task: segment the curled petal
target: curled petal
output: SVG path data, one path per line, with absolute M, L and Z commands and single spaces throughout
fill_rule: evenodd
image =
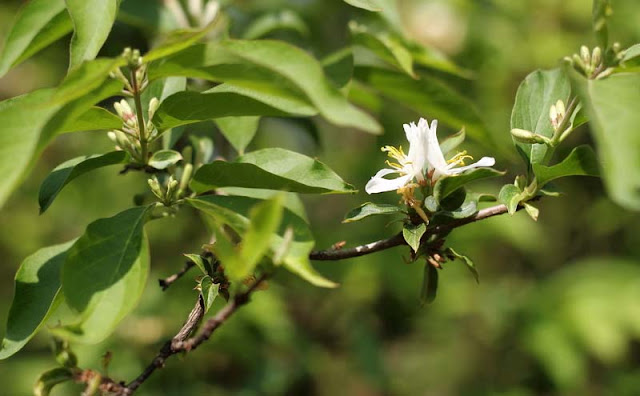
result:
M 490 167 L 494 165 L 496 160 L 492 157 L 482 157 L 480 160 L 475 163 L 465 166 L 457 168 L 451 169 L 447 172 L 450 174 L 458 174 L 464 172 L 464 171 L 481 167 Z
M 382 169 L 374 176 L 370 180 L 365 187 L 365 191 L 369 194 L 380 193 L 382 192 L 393 191 L 405 186 L 411 179 L 413 175 L 407 175 L 395 178 L 396 179 L 385 179 L 382 177 L 390 174 L 397 173 L 395 170 L 389 169 Z

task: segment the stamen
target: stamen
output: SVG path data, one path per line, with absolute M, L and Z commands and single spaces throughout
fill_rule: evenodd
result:
M 452 158 L 446 162 L 449 164 L 456 165 L 465 165 L 464 160 L 467 159 L 473 160 L 473 157 L 467 154 L 467 153 L 466 149 L 465 151 L 459 152 Z

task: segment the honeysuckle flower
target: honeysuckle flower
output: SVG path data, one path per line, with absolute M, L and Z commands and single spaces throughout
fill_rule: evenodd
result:
M 401 147 L 397 148 L 390 146 L 386 146 L 381 149 L 397 162 L 386 161 L 390 168 L 383 168 L 372 177 L 365 187 L 365 191 L 370 194 L 396 190 L 404 196 L 411 195 L 413 188 L 417 187 L 414 180 L 420 185 L 424 185 L 427 179 L 433 184 L 441 177 L 451 176 L 480 167 L 490 167 L 496 163 L 493 157 L 484 157 L 475 163 L 465 166 L 464 161 L 471 158 L 465 151 L 457 154 L 450 160 L 446 161 L 438 141 L 436 133 L 437 125 L 437 120 L 432 120 L 431 125 L 422 117 L 417 124 L 413 123 L 403 125 L 407 139 L 410 145 L 408 154 L 405 154 Z M 385 179 L 384 177 L 393 174 L 400 175 L 393 179 Z

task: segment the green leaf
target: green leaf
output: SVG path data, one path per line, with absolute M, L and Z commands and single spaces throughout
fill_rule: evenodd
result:
M 512 184 L 508 184 L 503 186 L 500 191 L 499 195 L 498 200 L 506 206 L 508 210 L 508 213 L 512 215 L 516 212 L 518 205 L 523 198 L 524 194 L 518 187 Z
M 257 95 L 277 96 L 297 102 L 304 101 L 317 109 L 328 121 L 339 126 L 350 127 L 373 133 L 381 133 L 381 127 L 374 119 L 348 102 L 338 89 L 334 87 L 324 74 L 320 63 L 303 50 L 282 42 L 266 40 L 251 41 L 247 40 L 225 40 L 191 47 L 164 60 L 150 65 L 148 76 L 152 79 L 172 75 L 178 75 L 201 78 L 218 82 L 224 82 L 246 91 L 252 91 Z M 258 114 L 228 114 L 232 115 L 260 115 Z
M 304 20 L 296 12 L 286 9 L 276 12 L 267 13 L 256 18 L 245 30 L 243 36 L 244 39 L 257 39 L 268 35 L 276 31 L 283 30 L 298 32 L 302 37 L 308 37 L 310 33 L 309 29 Z
M 446 250 L 456 258 L 464 262 L 466 266 L 471 273 L 478 284 L 479 284 L 479 275 L 476 267 L 471 259 L 465 255 L 457 253 L 454 249 L 450 248 Z
M 539 209 L 532 205 L 524 201 L 523 205 L 527 214 L 533 219 L 531 220 L 537 221 L 539 216 Z
M 438 202 L 442 202 L 445 198 L 456 190 L 464 186 L 468 183 L 477 180 L 500 176 L 506 173 L 490 168 L 477 168 L 457 175 L 441 177 L 436 183 L 434 187 L 434 196 Z
M 64 262 L 67 251 L 74 241 L 62 244 L 43 248 L 25 259 L 21 264 L 15 276 L 15 287 L 14 298 L 9 313 L 5 335 L 0 346 L 0 359 L 6 359 L 20 350 L 42 326 L 59 301 L 58 292 L 60 288 L 60 270 Z
M 348 223 L 358 221 L 370 216 L 379 215 L 383 215 L 403 213 L 405 212 L 404 208 L 400 207 L 396 205 L 380 204 L 370 203 L 372 202 L 366 202 L 360 206 L 351 210 L 345 216 L 343 223 Z
M 337 284 L 325 278 L 312 267 L 308 257 L 315 243 L 308 226 L 304 220 L 289 210 L 285 208 L 279 230 L 272 237 L 270 250 L 272 255 L 279 251 L 286 240 L 287 229 L 291 228 L 293 232 L 293 238 L 282 260 L 285 268 L 316 286 L 323 287 L 336 287 Z M 208 195 L 196 198 L 186 199 L 187 203 L 214 219 L 216 223 L 224 224 L 230 227 L 237 233 L 241 235 L 249 228 L 249 211 L 261 200 L 245 197 Z
M 422 115 L 426 114 L 454 128 L 460 129 L 464 126 L 471 137 L 481 142 L 490 143 L 492 139 L 474 105 L 466 98 L 441 81 L 428 75 L 421 75 L 418 81 L 399 73 L 375 68 L 356 68 L 355 77 L 374 88 L 384 96 L 397 102 Z
M 225 117 L 216 119 L 216 123 L 222 133 L 229 142 L 240 155 L 244 154 L 244 151 L 255 135 L 258 129 L 260 117 Z
M 55 94 L 51 99 L 54 104 L 63 104 L 79 98 L 102 86 L 110 75 L 108 74 L 125 63 L 122 58 L 100 58 L 92 61 L 88 61 L 83 63 L 71 71 L 56 89 Z
M 153 118 L 153 123 L 159 130 L 163 130 L 189 124 L 223 117 L 238 116 L 311 116 L 317 114 L 316 110 L 306 104 L 282 99 L 267 95 L 258 95 L 256 99 L 248 95 L 252 93 L 223 84 L 209 91 L 202 93 L 188 91 L 180 92 L 170 96 L 161 103 Z
M 249 197 L 264 200 L 269 199 L 279 194 L 284 196 L 283 206 L 308 223 L 305 207 L 298 195 L 299 194 L 274 190 L 236 187 L 224 187 L 217 190 L 227 195 Z
M 107 166 L 125 163 L 128 161 L 128 155 L 123 151 L 113 151 L 106 154 L 76 157 L 61 164 L 54 169 L 45 179 L 41 185 L 38 199 L 40 208 L 41 215 L 51 204 L 60 191 L 70 182 L 81 175 L 99 168 Z
M 354 50 L 356 64 L 361 65 L 368 64 L 367 58 L 371 52 L 389 65 L 405 73 L 413 78 L 417 78 L 413 68 L 413 59 L 410 51 L 404 46 L 400 37 L 388 31 L 376 31 L 364 25 L 351 21 L 349 25 L 353 43 L 356 47 Z M 359 47 L 366 50 L 361 59 L 359 55 Z
M 472 216 L 478 212 L 478 206 L 477 201 L 473 200 L 467 200 L 462 203 L 459 207 L 454 210 L 450 211 L 445 211 L 447 210 L 437 212 L 432 222 L 436 222 L 436 217 L 442 216 L 453 219 L 460 219 L 467 218 Z
M 143 111 L 143 115 L 148 113 L 148 105 L 152 98 L 157 98 L 160 103 L 170 96 L 178 92 L 186 91 L 187 83 L 186 78 L 182 77 L 167 77 L 169 78 L 159 79 L 150 82 L 146 89 L 142 92 L 141 99 Z
M 209 275 L 212 273 L 212 269 L 211 265 L 207 259 L 202 257 L 201 255 L 195 254 L 182 254 L 186 257 L 196 265 L 201 271 L 204 275 Z
M 353 6 L 359 8 L 374 12 L 378 12 L 382 11 L 382 9 L 379 4 L 379 0 L 344 0 L 344 2 Z
M 414 61 L 415 65 L 423 66 L 434 70 L 447 73 L 461 78 L 470 79 L 474 77 L 474 73 L 457 65 L 453 62 L 437 48 L 420 44 L 404 39 L 403 40 L 404 46 L 409 50 Z
M 183 159 L 181 154 L 179 152 L 172 150 L 160 150 L 155 152 L 149 160 L 148 164 L 152 167 L 160 170 L 165 169 L 172 165 L 174 165 Z
M 640 56 L 640 44 L 636 44 L 624 50 L 624 55 L 620 63 L 624 66 L 638 66 L 637 58 Z
M 403 226 L 403 235 L 404 239 L 411 248 L 416 252 L 417 252 L 420 246 L 420 241 L 422 237 L 426 231 L 426 226 L 424 223 L 416 224 L 408 223 Z
M 49 396 L 50 393 L 54 386 L 64 382 L 73 380 L 73 371 L 69 368 L 58 367 L 47 371 L 41 374 L 34 386 L 34 396 Z
M 637 88 L 640 84 L 640 74 L 634 73 L 622 73 L 598 80 L 589 80 L 575 73 L 571 73 L 572 82 L 587 111 L 589 117 L 591 130 L 596 143 L 603 178 L 606 189 L 613 201 L 627 209 L 640 210 L 640 151 L 640 134 L 636 133 L 640 123 L 640 112 L 622 109 L 625 104 L 640 103 L 640 92 Z
M 427 263 L 425 264 L 422 287 L 421 290 L 420 299 L 422 304 L 429 304 L 433 302 L 436 298 L 438 283 L 438 279 L 439 275 L 437 269 L 431 265 Z
M 199 283 L 199 287 L 203 303 L 204 303 L 204 313 L 206 314 L 209 310 L 213 304 L 219 293 L 220 284 L 213 283 L 213 279 L 209 276 L 206 276 L 201 279 Z
M 0 58 L 0 77 L 4 76 L 8 70 L 70 32 L 72 28 L 70 20 L 65 8 L 64 0 L 33 0 L 26 3 L 15 18 L 14 23 L 7 35 Z
M 117 13 L 119 2 L 118 0 L 65 0 L 66 5 L 74 27 L 74 33 L 71 41 L 69 70 L 73 69 L 85 61 L 94 59 L 109 35 Z
M 582 145 L 573 149 L 567 157 L 561 162 L 552 166 L 546 166 L 539 164 L 534 164 L 533 168 L 539 188 L 551 181 L 561 177 L 570 176 L 599 176 L 598 164 L 595 153 L 591 147 L 586 145 Z
M 351 80 L 353 73 L 354 63 L 352 50 L 350 47 L 346 47 L 328 55 L 322 61 L 324 72 L 327 76 L 336 86 L 341 88 L 346 86 Z
M 216 161 L 202 166 L 195 174 L 191 182 L 191 189 L 197 193 L 201 193 L 219 187 L 240 187 L 281 190 L 302 193 L 351 193 L 355 192 L 352 186 L 343 181 L 335 172 L 319 161 L 294 152 L 278 148 L 270 148 L 252 152 L 239 157 L 234 162 Z
M 445 157 L 451 157 L 452 152 L 461 144 L 463 143 L 466 137 L 464 126 L 460 131 L 447 137 L 440 142 L 440 148 Z
M 592 10 L 592 20 L 593 30 L 599 46 L 603 49 L 607 49 L 608 41 L 608 34 L 607 19 L 613 12 L 610 2 L 610 0 L 594 0 Z
M 84 131 L 97 130 L 106 130 L 119 129 L 122 125 L 122 121 L 118 116 L 103 108 L 94 106 L 89 108 L 88 110 L 76 117 L 68 120 L 63 124 L 57 132 L 59 134 Z
M 528 75 L 520 85 L 517 92 L 511 116 L 511 129 L 518 128 L 551 138 L 554 132 L 549 115 L 550 107 L 560 100 L 567 104 L 571 90 L 569 80 L 562 69 L 557 68 L 549 70 L 538 70 Z M 543 162 L 548 151 L 547 144 L 529 144 L 513 141 L 526 163 L 534 164 Z
M 56 331 L 78 341 L 88 343 L 96 343 L 107 337 L 121 320 L 136 306 L 144 288 L 149 270 L 149 255 L 147 238 L 143 231 L 143 226 L 148 216 L 149 207 L 136 207 L 122 212 L 112 217 L 96 220 L 88 226 L 84 234 L 70 249 L 62 270 L 62 289 L 67 305 L 78 314 L 77 320 Z
M 172 55 L 185 49 L 190 47 L 216 28 L 218 17 L 205 26 L 199 29 L 192 29 L 194 28 L 172 30 L 169 35 L 163 38 L 159 45 L 151 49 L 148 53 L 144 55 L 143 59 L 146 64 Z M 150 6 L 145 4 L 146 9 Z

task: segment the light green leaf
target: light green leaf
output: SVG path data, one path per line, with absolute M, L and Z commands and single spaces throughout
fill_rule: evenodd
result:
M 59 134 L 84 131 L 99 130 L 108 130 L 117 129 L 122 126 L 122 120 L 115 114 L 101 107 L 94 106 L 89 108 L 89 109 L 75 118 L 67 120 L 60 128 L 57 132 Z
M 498 200 L 506 206 L 508 210 L 508 213 L 512 215 L 516 212 L 518 205 L 523 198 L 524 194 L 518 187 L 512 184 L 508 184 L 503 186 L 500 191 L 499 195 Z
M 213 304 L 219 293 L 220 284 L 213 283 L 213 279 L 209 276 L 205 276 L 200 280 L 199 287 L 203 303 L 204 303 L 204 313 L 206 314 L 209 310 Z
M 262 15 L 255 19 L 246 29 L 243 35 L 243 39 L 257 39 L 266 36 L 275 31 L 285 30 L 297 32 L 304 37 L 308 37 L 310 33 L 305 21 L 296 12 L 286 9 L 277 12 L 273 12 Z
M 537 221 L 539 216 L 539 209 L 532 205 L 524 201 L 523 205 L 527 214 L 533 219 L 531 220 Z
M 424 270 L 423 281 L 420 295 L 420 299 L 422 304 L 430 304 L 435 300 L 437 292 L 439 274 L 437 269 L 428 263 L 426 263 Z
M 123 151 L 115 151 L 100 155 L 82 156 L 67 161 L 57 166 L 45 179 L 41 185 L 38 199 L 40 208 L 41 215 L 51 204 L 60 191 L 70 182 L 81 175 L 96 169 L 107 166 L 125 163 L 128 161 L 128 154 Z
M 73 69 L 85 61 L 94 59 L 109 35 L 117 13 L 119 2 L 118 0 L 65 0 L 66 5 L 74 27 L 74 33 L 71 41 L 69 70 Z
M 640 103 L 640 74 L 634 73 L 622 73 L 598 80 L 589 80 L 575 73 L 571 73 L 572 82 L 587 111 L 600 160 L 602 175 L 607 192 L 616 203 L 626 208 L 634 210 L 640 210 L 640 154 L 640 135 L 637 131 L 640 124 L 640 113 L 624 108 L 625 104 Z
M 419 80 L 415 80 L 402 74 L 386 70 L 371 68 L 356 68 L 355 77 L 374 88 L 383 95 L 405 106 L 421 115 L 427 115 L 455 128 L 465 127 L 468 134 L 473 138 L 486 144 L 492 143 L 492 139 L 474 105 L 466 98 L 438 79 L 425 75 L 421 75 Z
M 417 43 L 404 39 L 403 41 L 404 45 L 410 52 L 415 65 L 423 66 L 427 68 L 447 73 L 461 78 L 470 79 L 474 77 L 474 73 L 457 65 L 453 62 L 445 55 L 436 48 Z
M 621 58 L 621 63 L 625 66 L 637 66 L 638 64 L 637 59 L 640 55 L 640 44 L 635 44 L 625 50 L 624 51 L 624 55 L 622 59 Z
M 161 150 L 154 152 L 149 160 L 148 164 L 152 167 L 159 170 L 168 168 L 169 166 L 174 165 L 183 159 L 181 154 L 179 152 L 172 150 Z
M 465 255 L 457 253 L 454 249 L 450 248 L 447 248 L 448 252 L 450 253 L 456 258 L 464 262 L 466 266 L 471 273 L 478 284 L 479 284 L 479 275 L 477 269 L 475 265 L 471 259 Z
M 433 221 L 435 223 L 437 218 L 442 216 L 453 219 L 460 219 L 467 218 L 472 216 L 478 212 L 478 205 L 476 200 L 466 200 L 459 207 L 454 210 L 450 211 L 439 211 L 434 218 Z
M 377 0 L 344 0 L 346 3 L 358 8 L 359 8 L 374 12 L 378 12 L 382 11 L 382 9 L 379 4 Z
M 552 180 L 562 177 L 569 176 L 599 176 L 598 162 L 592 148 L 586 145 L 582 145 L 573 149 L 569 155 L 561 162 L 552 166 L 546 166 L 539 164 L 534 164 L 533 169 L 539 187 L 542 187 Z
M 304 205 L 297 193 L 284 192 L 275 190 L 235 187 L 226 187 L 217 189 L 221 193 L 234 196 L 240 196 L 264 200 L 272 198 L 279 194 L 284 196 L 283 206 L 308 223 L 308 219 Z
M 464 126 L 460 131 L 452 135 L 448 136 L 440 142 L 440 148 L 445 157 L 452 157 L 453 155 L 452 153 L 459 145 L 463 143 L 466 137 Z
M 64 262 L 67 251 L 74 241 L 41 249 L 24 260 L 21 264 L 15 276 L 15 288 L 14 297 L 8 316 L 5 336 L 0 345 L 0 359 L 5 359 L 19 351 L 41 327 L 59 302 L 58 292 L 60 288 L 60 270 Z
M 143 59 L 146 64 L 172 55 L 189 47 L 190 47 L 216 28 L 218 19 L 218 17 L 200 29 L 195 29 L 191 28 L 187 29 L 179 29 L 173 30 L 155 47 L 151 49 L 148 53 L 144 55 Z M 148 8 L 150 6 L 146 5 L 144 6 Z
M 15 18 L 14 23 L 6 38 L 0 58 L 0 77 L 6 74 L 8 70 L 36 53 L 53 42 L 59 39 L 71 31 L 72 27 L 70 19 L 65 9 L 64 0 L 33 0 L 26 3 Z
M 283 42 L 264 40 L 253 41 L 247 40 L 224 40 L 191 47 L 164 60 L 150 65 L 149 74 L 151 79 L 172 75 L 178 75 L 201 78 L 219 82 L 224 82 L 244 90 L 252 91 L 259 95 L 278 96 L 290 99 L 298 102 L 302 99 L 314 107 L 330 122 L 339 126 L 350 127 L 373 133 L 381 133 L 381 127 L 374 119 L 348 102 L 338 89 L 334 87 L 324 74 L 320 63 L 304 51 Z M 228 114 L 232 115 L 253 115 L 251 114 Z
M 409 223 L 404 225 L 403 230 L 403 235 L 404 239 L 407 243 L 412 248 L 414 252 L 417 252 L 420 246 L 420 241 L 422 237 L 426 231 L 426 226 L 424 223 L 416 224 Z
M 557 68 L 549 70 L 538 70 L 528 75 L 518 88 L 511 116 L 511 129 L 520 129 L 532 132 L 547 137 L 552 137 L 554 132 L 549 115 L 550 107 L 560 100 L 567 104 L 571 90 L 569 80 L 562 69 Z M 529 144 L 513 141 L 526 163 L 534 164 L 543 162 L 548 152 L 547 144 Z
M 367 54 L 364 54 L 363 64 L 359 55 L 358 46 L 364 49 L 369 53 L 373 53 L 389 65 L 405 73 L 413 78 L 417 78 L 413 68 L 413 59 L 410 51 L 404 46 L 400 37 L 388 31 L 377 31 L 351 20 L 349 24 L 353 43 L 357 47 L 354 49 L 355 59 L 357 65 L 367 64 Z
M 337 287 L 335 283 L 325 278 L 312 267 L 308 257 L 315 243 L 308 226 L 304 220 L 289 210 L 285 208 L 279 229 L 272 238 L 270 250 L 272 255 L 282 250 L 281 248 L 286 239 L 287 229 L 293 229 L 293 238 L 282 260 L 285 268 L 316 286 L 323 287 Z M 186 200 L 187 203 L 214 219 L 216 223 L 228 225 L 237 233 L 241 235 L 245 233 L 249 226 L 249 211 L 261 200 L 245 197 L 208 195 Z
M 434 196 L 438 202 L 442 202 L 445 198 L 458 189 L 473 181 L 500 176 L 506 173 L 490 168 L 477 168 L 457 175 L 441 177 L 436 183 L 434 187 Z
M 62 367 L 58 367 L 47 371 L 40 375 L 34 387 L 34 396 L 49 396 L 50 393 L 54 386 L 64 382 L 73 380 L 73 373 L 70 368 Z
M 141 99 L 143 111 L 143 114 L 147 114 L 149 102 L 155 97 L 161 103 L 168 97 L 178 92 L 186 91 L 187 82 L 185 77 L 167 77 L 169 78 L 159 79 L 150 82 L 146 89 L 142 92 Z
M 209 275 L 213 272 L 212 271 L 211 265 L 207 259 L 202 257 L 201 255 L 195 254 L 182 254 L 186 257 L 198 267 L 204 275 Z
M 104 85 L 111 72 L 124 64 L 123 58 L 100 58 L 92 61 L 88 61 L 83 63 L 71 71 L 56 89 L 55 94 L 52 98 L 52 104 L 63 104 L 79 98 Z
M 303 193 L 354 193 L 354 189 L 323 163 L 298 153 L 278 148 L 271 148 L 251 152 L 239 157 L 233 162 L 218 161 L 202 166 L 195 174 L 191 183 L 191 189 L 197 193 L 201 193 L 219 187 L 241 187 L 267 189 L 273 189 Z
M 223 117 L 215 119 L 215 122 L 224 136 L 240 155 L 244 154 L 244 151 L 255 135 L 258 129 L 260 117 Z
M 379 215 L 383 215 L 403 213 L 405 212 L 404 208 L 400 207 L 396 205 L 380 204 L 370 203 L 372 202 L 366 202 L 360 206 L 351 210 L 345 216 L 343 223 L 348 223 L 358 221 L 370 216 Z
M 594 0 L 592 8 L 592 20 L 593 30 L 599 46 L 603 49 L 607 49 L 608 41 L 608 33 L 607 20 L 613 12 L 610 2 L 610 0 Z
M 143 226 L 148 216 L 149 207 L 136 207 L 122 212 L 110 218 L 100 219 L 90 224 L 81 238 L 70 248 L 62 270 L 62 288 L 66 303 L 72 310 L 78 313 L 78 320 L 54 331 L 81 342 L 96 343 L 107 337 L 121 320 L 136 306 L 144 288 L 149 270 L 149 255 L 147 238 L 143 231 Z

